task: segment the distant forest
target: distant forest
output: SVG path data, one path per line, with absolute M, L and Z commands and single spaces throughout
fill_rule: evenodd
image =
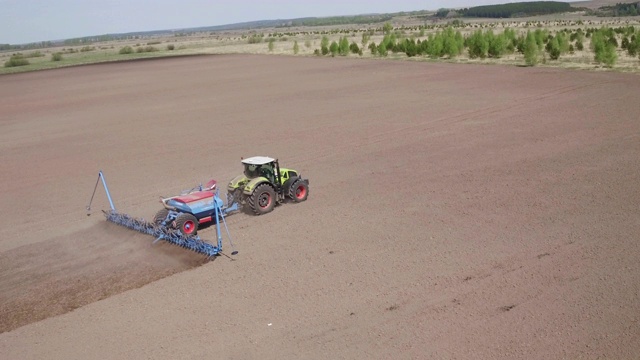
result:
M 21 45 L 3 44 L 0 44 L 0 51 L 19 50 L 44 48 L 54 46 L 54 43 L 50 41 L 45 41 L 41 42 L 33 43 Z
M 327 26 L 336 25 L 359 24 L 365 24 L 389 21 L 393 19 L 393 14 L 377 14 L 375 15 L 340 16 L 317 18 L 304 18 L 291 20 L 284 23 L 278 27 L 301 26 Z
M 605 6 L 600 8 L 594 12 L 595 15 L 600 16 L 611 16 L 615 17 L 624 16 L 640 16 L 640 2 L 636 2 L 634 3 L 618 3 L 612 6 Z
M 552 1 L 537 1 L 535 2 L 509 3 L 507 4 L 480 6 L 455 10 L 456 16 L 469 17 L 492 18 L 507 18 L 533 16 L 576 11 L 576 8 L 572 8 L 569 3 Z M 451 10 L 447 9 L 441 9 L 436 13 L 436 17 L 446 17 L 450 15 Z

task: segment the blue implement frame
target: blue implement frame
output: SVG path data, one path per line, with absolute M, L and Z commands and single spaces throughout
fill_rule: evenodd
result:
M 108 221 L 112 222 L 119 225 L 148 235 L 154 236 L 156 239 L 153 243 L 162 240 L 167 242 L 190 250 L 211 257 L 218 255 L 222 250 L 222 237 L 220 220 L 221 218 L 231 245 L 233 247 L 231 236 L 225 218 L 226 214 L 237 209 L 237 204 L 228 207 L 224 207 L 224 203 L 219 197 L 218 190 L 214 195 L 215 221 L 217 240 L 217 244 L 213 245 L 203 240 L 198 236 L 185 236 L 179 230 L 166 226 L 176 219 L 178 213 L 174 211 L 170 211 L 168 216 L 161 224 L 157 224 L 148 222 L 143 219 L 138 219 L 125 214 L 118 213 L 116 210 L 102 170 L 100 170 L 94 191 L 87 209 L 88 213 L 91 209 L 91 205 L 98 185 L 101 180 L 104 187 L 111 208 L 108 212 L 103 211 Z M 233 250 L 232 255 L 236 255 L 238 252 Z

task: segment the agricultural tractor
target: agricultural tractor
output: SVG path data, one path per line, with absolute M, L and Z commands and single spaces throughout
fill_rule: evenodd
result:
M 211 257 L 219 254 L 222 250 L 221 223 L 225 228 L 233 249 L 233 244 L 224 218 L 229 214 L 240 210 L 243 205 L 248 205 L 255 214 L 262 215 L 272 211 L 276 205 L 290 199 L 294 202 L 301 202 L 307 199 L 309 191 L 309 180 L 302 178 L 298 171 L 290 169 L 280 168 L 278 160 L 269 157 L 257 156 L 241 160 L 244 166 L 244 173 L 229 182 L 226 205 L 218 195 L 219 191 L 215 180 L 183 192 L 180 195 L 161 199 L 163 207 L 155 216 L 153 222 L 148 222 L 117 211 L 115 207 L 102 171 L 100 171 L 87 210 L 87 215 L 90 215 L 91 207 L 98 186 L 101 181 L 109 201 L 110 211 L 103 211 L 108 220 L 121 226 L 155 237 L 154 243 L 161 240 Z M 201 239 L 197 234 L 199 227 L 206 223 L 216 224 L 217 244 L 211 244 Z M 238 254 L 235 250 L 230 255 Z
M 256 156 L 241 160 L 244 167 L 243 174 L 235 177 L 228 183 L 228 197 L 229 203 L 238 203 L 242 206 L 247 204 L 254 214 L 259 215 L 271 212 L 276 205 L 285 202 L 288 198 L 294 202 L 301 202 L 307 199 L 309 192 L 309 179 L 303 179 L 298 171 L 292 169 L 280 168 L 278 160 L 268 157 Z
M 244 166 L 244 173 L 234 178 L 229 184 L 226 205 L 219 199 L 214 199 L 217 191 L 217 184 L 215 180 L 209 181 L 204 187 L 200 185 L 177 196 L 160 199 L 164 209 L 159 210 L 154 218 L 154 223 L 166 227 L 177 229 L 186 236 L 196 235 L 198 230 L 201 226 L 215 221 L 215 212 L 218 207 L 219 216 L 225 216 L 240 209 L 247 204 L 255 214 L 259 215 L 271 212 L 277 203 L 283 203 L 288 197 L 295 202 L 305 201 L 308 196 L 308 180 L 301 178 L 297 171 L 290 169 L 283 169 L 279 167 L 278 160 L 267 157 L 259 156 L 241 160 Z

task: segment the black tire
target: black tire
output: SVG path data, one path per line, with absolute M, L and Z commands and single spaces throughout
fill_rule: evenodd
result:
M 289 197 L 295 202 L 300 202 L 305 201 L 308 197 L 309 193 L 309 189 L 307 183 L 301 180 L 299 180 L 291 185 L 289 192 Z
M 169 213 L 170 212 L 166 209 L 160 209 L 156 214 L 154 218 L 154 224 L 160 225 L 167 217 Z
M 285 182 L 283 185 L 283 194 L 290 197 L 290 193 L 291 185 L 298 180 L 298 177 L 292 177 L 286 181 Z
M 191 214 L 186 213 L 182 213 L 177 216 L 175 223 L 176 223 L 176 227 L 183 235 L 188 236 L 196 235 L 198 228 L 198 222 L 196 218 Z
M 271 212 L 274 208 L 277 200 L 275 191 L 269 184 L 263 183 L 257 187 L 247 201 L 253 212 L 257 215 L 262 215 Z

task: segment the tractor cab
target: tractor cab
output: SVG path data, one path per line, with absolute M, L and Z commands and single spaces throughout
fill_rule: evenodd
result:
M 241 160 L 244 166 L 244 176 L 249 180 L 261 177 L 264 177 L 272 183 L 277 183 L 280 176 L 279 171 L 279 167 L 276 159 L 261 156 L 257 156 Z

